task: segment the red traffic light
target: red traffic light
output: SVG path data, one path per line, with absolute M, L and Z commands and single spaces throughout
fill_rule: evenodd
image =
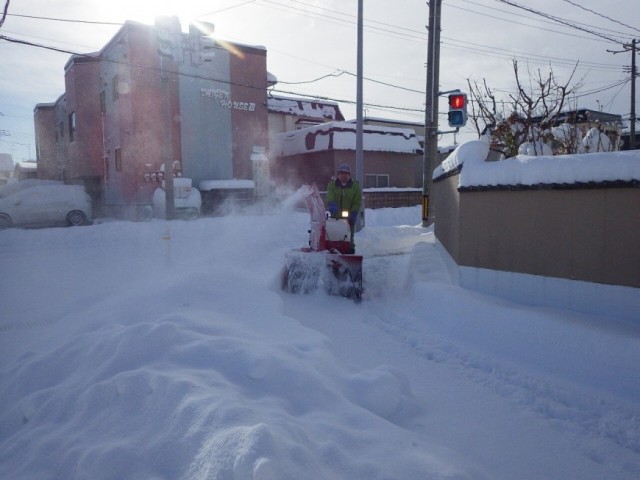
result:
M 449 107 L 452 109 L 464 109 L 466 106 L 466 101 L 467 95 L 465 94 L 451 94 L 453 95 L 449 95 Z
M 459 128 L 465 126 L 467 121 L 467 93 L 455 93 L 448 96 L 449 105 L 448 120 L 449 126 Z

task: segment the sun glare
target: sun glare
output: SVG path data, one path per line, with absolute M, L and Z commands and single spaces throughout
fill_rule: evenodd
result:
M 132 20 L 146 24 L 155 24 L 155 19 L 159 16 L 177 16 L 182 25 L 186 25 L 196 16 L 202 12 L 198 12 L 198 5 L 202 5 L 205 2 L 196 2 L 168 0 L 118 0 L 109 3 L 124 20 Z

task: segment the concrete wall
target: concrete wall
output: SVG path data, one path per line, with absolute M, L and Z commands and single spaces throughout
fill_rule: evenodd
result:
M 611 187 L 572 189 L 457 191 L 458 175 L 434 182 L 435 222 L 435 234 L 458 265 L 493 270 L 560 278 L 605 284 L 640 288 L 640 188 Z

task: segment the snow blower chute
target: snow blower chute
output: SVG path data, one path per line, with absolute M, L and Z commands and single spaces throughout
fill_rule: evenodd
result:
M 329 294 L 343 296 L 360 302 L 363 291 L 362 278 L 362 256 L 354 254 L 350 238 L 351 232 L 347 219 L 329 219 L 317 185 L 303 185 L 297 193 L 303 195 L 311 218 L 309 234 L 309 245 L 286 254 L 286 263 L 282 276 L 282 289 L 291 293 L 312 293 L 320 282 Z

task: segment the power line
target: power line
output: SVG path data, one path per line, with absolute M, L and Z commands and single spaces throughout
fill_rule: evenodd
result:
M 454 43 L 443 43 L 451 48 L 455 48 L 479 52 L 484 55 L 502 57 L 508 56 L 512 58 L 515 56 L 536 61 L 548 61 L 561 64 L 570 65 L 576 64 L 574 60 L 551 57 L 544 57 L 539 55 L 514 52 L 504 49 L 447 38 L 447 42 L 456 42 L 463 46 L 459 46 Z M 426 37 L 426 33 L 380 22 L 368 21 L 368 23 L 375 23 L 387 27 L 376 29 L 388 34 L 401 35 L 407 39 L 423 41 Z M 34 46 L 72 55 L 96 56 L 83 54 L 61 48 L 52 47 L 11 38 L 4 36 L 0 38 L 11 42 Z M 45 20 L 122 26 L 120 23 L 97 22 L 26 15 L 14 15 L 29 18 Z M 294 8 L 304 14 L 310 14 L 317 18 L 336 19 L 343 23 L 353 24 L 352 21 L 329 16 L 307 10 L 303 8 Z M 330 74 L 313 80 L 296 82 L 290 82 L 280 81 L 280 83 L 291 85 L 313 83 L 332 76 L 339 76 L 344 74 L 355 75 L 350 72 L 344 71 L 339 74 Z M 366 77 L 367 81 L 419 94 L 424 94 L 424 92 L 389 83 L 383 82 Z M 610 69 L 619 68 L 618 66 L 585 62 L 579 62 L 582 67 L 593 69 Z M 240 3 L 232 7 L 220 10 L 218 12 L 257 2 L 252 0 Z M 355 16 L 332 10 L 327 10 L 339 15 L 350 18 L 355 18 Z M 262 0 L 280 7 L 286 7 L 283 4 L 270 0 Z M 310 7 L 319 8 L 303 2 L 290 0 L 294 3 Z M 512 5 L 518 5 L 502 0 L 496 0 Z M 407 32 L 403 33 L 390 29 L 395 29 Z
M 545 57 L 531 53 L 521 52 L 513 52 L 493 46 L 461 41 L 461 40 L 442 37 L 447 40 L 467 45 L 464 49 L 476 51 L 491 56 L 504 56 L 504 54 L 495 52 L 501 50 L 509 53 L 510 57 L 516 56 L 528 59 L 546 59 L 550 61 L 558 61 L 561 63 L 574 64 L 576 60 L 562 59 L 551 57 Z M 69 19 L 12 14 L 12 15 L 34 19 L 76 23 L 99 24 L 114 26 L 121 26 L 121 23 L 99 22 L 74 19 Z M 409 40 L 414 39 L 421 42 L 426 41 L 426 33 L 419 31 L 392 25 L 387 23 L 372 21 L 368 21 L 368 23 L 376 23 L 394 29 L 403 30 L 410 33 L 401 34 Z M 330 19 L 336 18 L 324 15 L 320 13 L 308 11 L 300 8 L 295 8 L 304 13 L 312 14 L 316 17 L 322 17 Z M 583 65 L 587 65 L 591 68 L 599 68 L 606 69 L 608 65 L 585 62 L 579 62 Z M 219 11 L 223 11 L 245 5 L 249 3 L 255 3 L 256 0 L 251 0 Z M 401 33 L 391 30 L 378 28 L 378 30 L 395 35 Z M 278 6 L 285 7 L 285 5 L 279 3 L 271 0 L 262 0 Z M 353 15 L 341 13 L 334 10 L 328 10 L 341 15 L 354 18 Z M 292 0 L 292 2 L 307 6 L 313 6 L 303 2 Z M 352 23 L 354 22 L 342 19 L 337 19 L 343 22 Z M 482 13 L 470 11 L 472 13 L 483 15 Z M 506 19 L 499 19 L 506 21 Z
M 51 17 L 36 16 L 32 15 L 16 14 L 7 14 L 10 16 L 22 18 L 26 18 L 38 20 L 45 20 L 50 21 L 71 23 L 90 24 L 95 25 L 118 26 L 122 26 L 122 23 L 112 22 L 96 21 L 92 21 L 76 19 L 67 19 Z
M 243 6 L 247 4 L 253 3 L 257 0 L 248 0 L 229 7 L 224 8 L 200 15 L 196 18 L 201 18 L 207 16 L 217 14 L 226 11 L 230 10 Z
M 448 46 L 454 48 L 458 48 L 466 52 L 470 50 L 482 53 L 488 56 L 498 57 L 519 58 L 527 60 L 534 60 L 538 62 L 551 63 L 555 63 L 572 66 L 578 63 L 586 68 L 592 68 L 606 70 L 618 70 L 620 67 L 614 64 L 609 64 L 590 62 L 584 62 L 579 60 L 556 57 L 551 57 L 527 53 L 495 47 L 486 46 L 481 44 L 473 44 L 456 39 L 447 37 L 440 37 L 447 40 L 447 42 L 442 42 L 444 46 Z
M 588 39 L 596 41 L 604 41 L 602 40 L 597 40 L 591 37 L 587 37 L 579 35 L 566 33 L 539 27 L 536 27 L 532 25 L 518 22 L 512 19 L 507 20 L 507 19 L 477 12 L 471 12 L 497 19 L 514 24 L 519 24 L 538 29 L 572 36 L 579 38 Z M 472 0 L 457 0 L 462 2 L 490 10 L 496 11 L 508 15 L 513 16 L 519 19 L 523 17 L 521 13 L 511 13 L 504 10 L 477 3 Z M 558 25 L 556 21 L 546 20 L 527 16 L 525 17 L 535 22 L 552 25 L 557 28 Z M 612 33 L 616 35 L 620 35 L 619 30 L 608 29 L 601 27 L 597 27 L 598 30 Z M 593 26 L 575 21 L 573 23 L 586 27 L 597 28 Z M 573 29 L 573 26 L 562 25 L 563 28 Z M 453 7 L 456 8 L 466 10 L 461 7 Z
M 534 9 L 526 6 L 521 5 L 509 0 L 495 0 L 498 2 L 506 4 L 511 6 L 515 8 L 521 9 L 540 16 L 547 18 L 556 22 L 570 27 L 575 29 L 580 30 L 595 36 L 599 37 L 617 44 L 622 43 L 622 42 L 611 37 L 589 29 L 583 27 L 575 23 L 551 15 Z
M 640 32 L 640 29 L 626 24 L 617 20 L 585 7 L 581 5 L 570 0 L 564 0 L 565 2 L 577 7 L 581 9 L 594 14 L 600 17 L 605 19 L 636 31 Z
M 386 109 L 396 111 L 418 112 L 423 113 L 425 109 L 414 109 L 405 107 L 401 107 L 389 105 L 383 105 L 371 103 L 364 102 L 364 106 L 366 107 L 378 109 Z M 325 96 L 314 96 L 314 98 L 321 100 L 325 100 L 339 103 L 352 104 L 356 104 L 356 100 L 338 99 Z M 296 92 L 277 89 L 275 87 L 270 91 L 291 95 L 301 95 Z
M 556 26 L 555 29 L 537 26 L 511 19 L 504 18 L 497 16 L 488 14 L 465 8 L 452 4 L 447 3 L 447 7 L 453 8 L 482 16 L 509 23 L 509 25 L 521 25 L 529 28 L 533 28 L 537 30 L 550 32 L 556 34 L 582 39 L 605 42 L 603 40 L 568 32 L 558 31 L 556 22 L 542 20 L 538 20 L 528 17 L 533 21 Z M 485 5 L 481 5 L 475 2 L 467 0 L 460 0 L 474 5 L 514 16 L 519 19 L 523 17 L 521 15 L 513 14 L 497 9 Z
M 8 37 L 4 35 L 0 35 L 0 40 L 4 40 L 13 43 L 40 48 L 70 55 L 96 59 L 129 66 L 137 68 L 160 72 L 160 68 L 144 65 L 136 64 L 120 60 L 110 59 L 110 58 L 94 54 L 85 54 L 72 51 L 12 38 Z M 192 74 L 181 72 L 169 72 L 183 77 L 210 80 L 230 85 L 262 90 L 263 88 L 239 83 L 224 79 L 219 79 L 208 76 Z M 395 110 L 412 111 L 421 111 L 402 107 L 398 107 L 390 105 L 383 105 L 368 103 L 366 105 L 372 108 L 378 107 Z M 315 98 L 350 104 L 354 104 L 356 101 L 340 99 L 334 99 L 327 97 L 316 96 Z M 272 91 L 290 94 L 299 95 L 300 93 L 274 89 Z M 347 75 L 351 72 L 345 72 Z

